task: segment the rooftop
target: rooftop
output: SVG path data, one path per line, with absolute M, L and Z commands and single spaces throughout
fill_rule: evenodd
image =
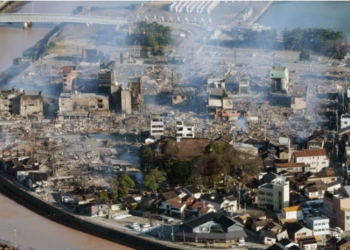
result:
M 64 66 L 63 69 L 63 74 L 67 74 L 71 72 L 72 70 L 76 70 L 76 66 Z
M 302 211 L 302 207 L 300 206 L 295 206 L 291 207 L 283 208 L 284 212 L 289 212 Z
M 298 151 L 294 153 L 295 155 L 295 157 L 304 157 L 321 156 L 327 156 L 326 150 L 324 148 L 322 149 L 309 149 L 301 151 Z

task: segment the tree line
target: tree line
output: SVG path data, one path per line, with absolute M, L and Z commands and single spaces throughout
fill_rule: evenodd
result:
M 148 47 L 150 47 L 153 55 L 163 55 L 163 48 L 161 47 L 171 43 L 171 29 L 167 26 L 162 25 L 156 22 L 149 23 L 145 21 L 136 22 L 136 26 L 134 32 L 130 35 L 128 37 L 129 44 L 138 44 L 142 46 L 141 57 L 147 57 Z
M 349 49 L 348 41 L 346 36 L 343 32 L 339 32 L 331 30 L 332 29 L 314 28 L 303 29 L 301 28 L 296 28 L 292 30 L 285 29 L 282 33 L 283 37 L 283 45 L 284 49 L 289 50 L 294 50 L 303 52 L 304 56 L 306 53 L 302 51 L 308 50 L 315 51 L 330 55 L 336 53 L 338 58 L 342 58 L 345 56 Z
M 213 142 L 208 145 L 203 155 L 191 159 L 182 157 L 176 149 L 176 142 L 169 140 L 166 143 L 162 153 L 152 151 L 150 147 L 145 147 L 141 152 L 141 158 L 143 166 L 151 170 L 146 171 L 145 180 L 145 185 L 154 191 L 159 187 L 160 183 L 166 180 L 170 185 L 174 186 L 181 185 L 181 186 L 192 185 L 200 186 L 205 190 L 214 189 L 228 192 L 230 188 L 240 183 L 242 189 L 244 188 L 249 176 L 254 176 L 259 174 L 263 165 L 261 157 L 253 157 L 250 155 L 239 152 L 234 149 L 232 145 L 220 142 Z

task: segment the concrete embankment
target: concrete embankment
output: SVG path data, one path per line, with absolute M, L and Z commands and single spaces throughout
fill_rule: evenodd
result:
M 268 1 L 270 2 L 266 2 L 266 5 L 260 9 L 259 10 L 255 10 L 255 13 L 252 19 L 252 20 L 249 21 L 248 25 L 251 25 L 255 23 L 267 10 L 271 5 L 274 2 L 272 1 Z
M 80 231 L 123 245 L 137 249 L 143 250 L 144 249 L 155 249 L 163 250 L 167 249 L 172 250 L 178 249 L 161 243 L 154 240 L 141 237 L 128 233 L 94 223 L 88 222 L 81 217 L 70 213 L 59 207 L 46 202 L 40 198 L 34 196 L 29 192 L 19 186 L 14 182 L 8 179 L 3 175 L 0 174 L 0 192 L 6 195 L 10 198 L 25 206 L 35 212 L 47 218 L 56 222 Z

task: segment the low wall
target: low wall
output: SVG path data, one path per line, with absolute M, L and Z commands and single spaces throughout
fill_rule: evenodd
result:
M 77 216 L 66 211 L 61 208 L 48 203 L 38 197 L 36 197 L 17 185 L 13 182 L 0 174 L 0 191 L 12 199 L 41 215 L 49 215 L 48 218 L 56 222 L 84 232 L 130 247 L 137 249 L 155 249 L 159 250 L 166 249 L 178 249 L 144 238 L 124 232 L 113 229 L 97 224 L 89 222 Z

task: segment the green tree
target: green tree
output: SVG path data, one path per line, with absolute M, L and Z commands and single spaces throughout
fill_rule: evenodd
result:
M 129 194 L 129 188 L 130 188 L 134 187 L 135 183 L 133 181 L 128 175 L 122 174 L 120 175 L 119 175 L 117 180 L 118 182 L 118 197 L 122 199 L 125 197 L 127 197 Z
M 114 177 L 110 179 L 110 186 L 112 190 L 112 198 L 115 199 L 117 198 L 118 194 L 118 179 Z
M 162 172 L 156 169 L 151 169 L 153 170 L 148 171 L 144 178 L 144 182 L 145 186 L 152 190 L 155 194 L 156 193 L 160 183 L 166 180 L 166 178 L 164 177 Z
M 299 55 L 299 60 L 302 61 L 310 61 L 310 55 L 309 51 L 302 50 Z
M 140 57 L 143 58 L 148 58 L 148 50 L 146 46 L 142 46 L 140 53 Z
M 105 200 L 103 201 L 108 201 L 109 200 L 108 193 L 106 190 L 102 190 L 104 191 L 100 191 L 98 195 L 99 198 Z
M 173 161 L 168 163 L 165 168 L 169 182 L 173 184 L 173 185 L 177 185 L 178 184 L 183 186 L 188 185 L 193 172 L 193 165 L 192 160 L 176 160 L 178 161 Z

